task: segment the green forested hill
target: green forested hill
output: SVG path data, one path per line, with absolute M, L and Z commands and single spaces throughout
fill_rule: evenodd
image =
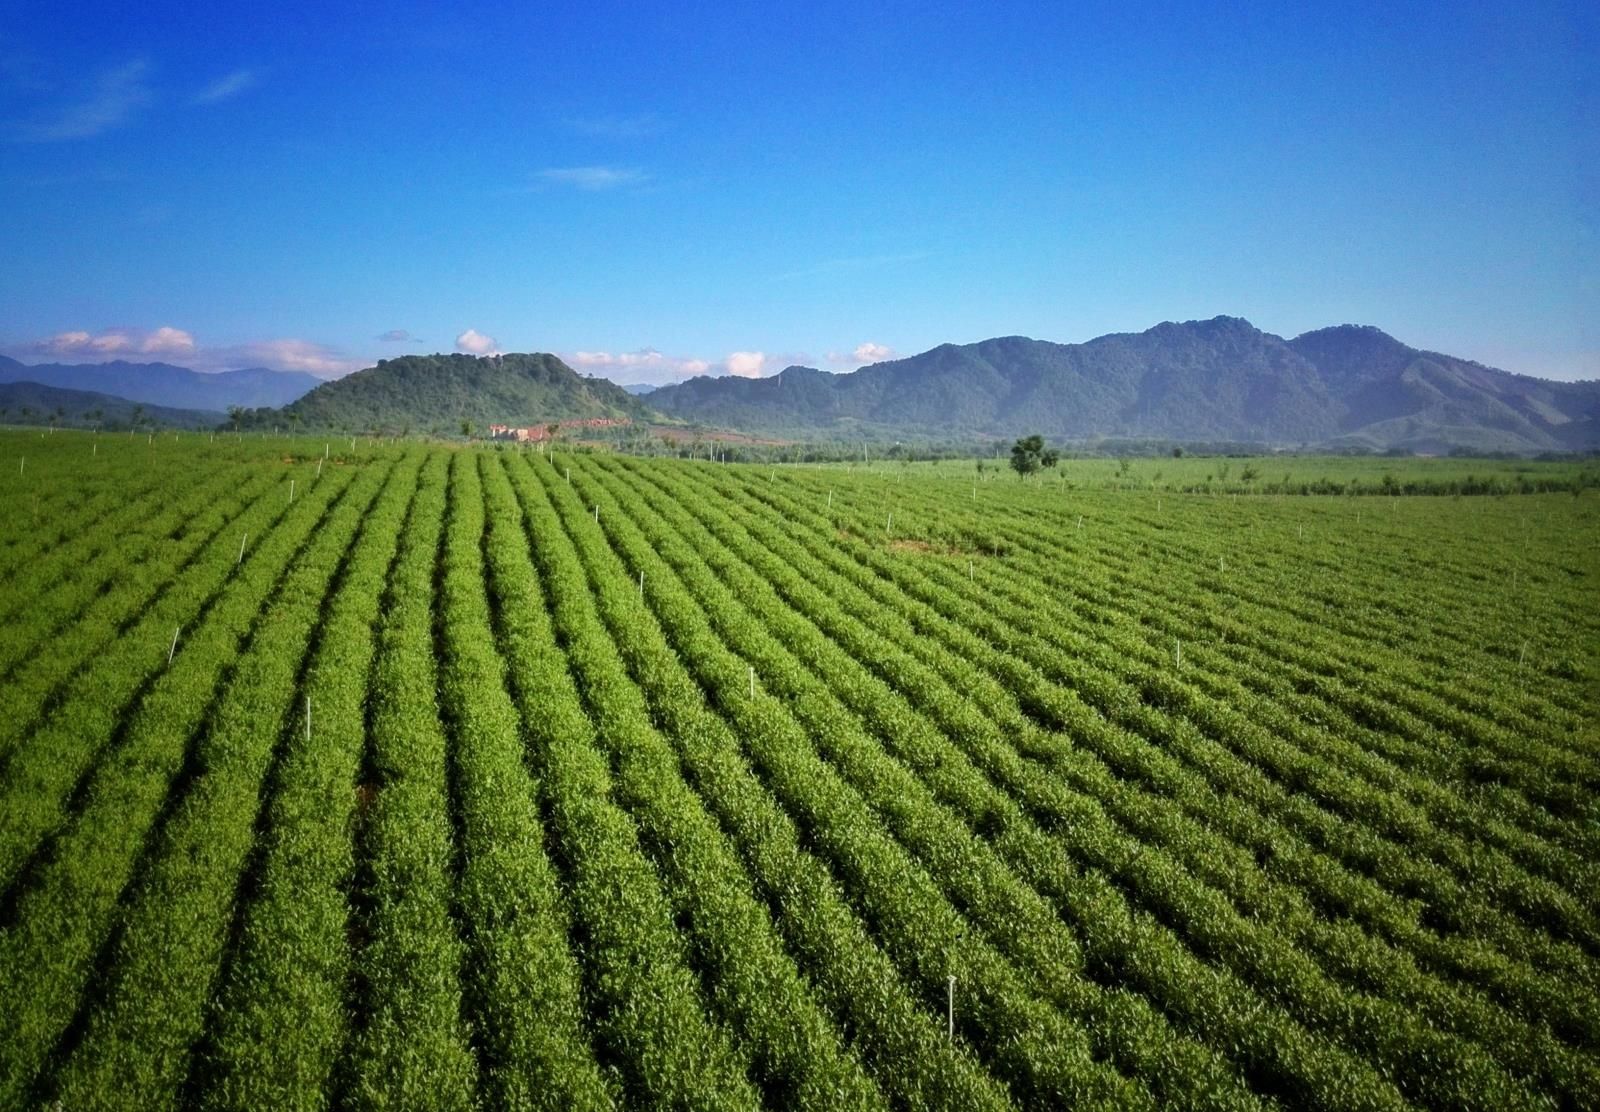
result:
M 464 420 L 481 429 L 489 424 L 530 425 L 572 418 L 609 417 L 647 418 L 650 412 L 640 401 L 607 380 L 582 377 L 553 355 L 537 353 L 480 357 L 460 354 L 408 356 L 382 361 L 375 366 L 322 385 L 281 410 L 252 410 L 241 417 L 249 425 L 292 423 L 307 429 L 379 430 L 391 432 L 456 431 Z
M 1013 436 L 1031 432 L 1066 438 L 1123 437 L 1396 448 L 1428 452 L 1456 447 L 1526 451 L 1600 446 L 1600 384 L 1544 381 L 1409 347 L 1375 328 L 1344 325 L 1285 340 L 1236 317 L 1162 324 L 1141 333 L 1111 334 L 1078 345 L 1011 337 L 940 347 L 838 376 L 799 366 L 767 379 L 694 379 L 650 393 L 651 407 L 684 420 L 797 436 L 836 435 Z
M 136 425 L 169 428 L 205 428 L 220 425 L 224 418 L 221 412 L 152 405 L 99 392 L 59 388 L 30 381 L 0 382 L 0 423 L 30 425 L 58 424 L 62 427 L 125 428 Z

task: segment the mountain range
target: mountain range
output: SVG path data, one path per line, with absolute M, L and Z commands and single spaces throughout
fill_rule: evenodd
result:
M 877 363 L 845 375 L 795 365 L 770 378 L 698 378 L 658 389 L 645 398 L 653 409 L 681 421 L 798 438 L 903 435 L 937 438 L 1009 437 L 1031 433 L 1070 439 L 1124 437 L 1437 452 L 1454 448 L 1522 452 L 1600 447 L 1600 382 L 1561 383 L 1513 374 L 1447 355 L 1411 348 L 1373 326 L 1340 325 L 1287 339 L 1259 330 L 1245 319 L 1227 317 L 1158 325 L 1141 333 L 1112 334 L 1075 345 L 1008 336 L 965 345 L 946 344 L 908 358 Z
M 125 398 L 90 391 L 72 390 L 25 382 L 0 382 L 0 423 L 31 425 L 58 424 L 62 427 L 121 429 L 138 424 L 172 428 L 209 428 L 220 424 L 223 415 L 212 411 L 175 408 L 131 401 Z
M 248 408 L 286 405 L 324 381 L 310 373 L 253 368 L 212 373 L 200 372 L 165 363 L 132 363 L 120 360 L 101 364 L 48 364 L 28 365 L 0 355 L 0 382 L 32 382 L 61 389 L 89 391 L 152 405 L 213 412 L 220 415 L 234 405 Z
M 1285 339 L 1226 315 L 1064 344 L 1015 336 L 936 348 L 841 375 L 795 365 L 770 378 L 702 377 L 648 391 L 578 374 L 553 354 L 403 356 L 330 382 L 301 373 L 257 369 L 205 374 L 162 363 L 28 366 L 0 356 L 0 383 L 24 381 L 112 396 L 52 400 L 72 413 L 108 407 L 119 399 L 207 412 L 220 424 L 228 407 L 242 406 L 246 425 L 455 434 L 461 426 L 530 425 L 585 418 L 625 418 L 643 425 L 657 421 L 803 440 L 914 438 L 949 441 L 1000 439 L 1036 433 L 1060 440 L 1111 438 L 1264 444 L 1289 447 L 1437 452 L 1453 450 L 1533 452 L 1600 449 L 1600 382 L 1556 382 L 1510 373 L 1449 355 L 1412 348 L 1372 326 L 1340 325 Z M 191 423 L 192 413 L 163 423 Z

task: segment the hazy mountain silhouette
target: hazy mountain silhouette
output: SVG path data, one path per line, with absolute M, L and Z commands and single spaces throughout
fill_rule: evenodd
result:
M 1238 318 L 1218 317 L 1211 320 L 1161 324 L 1141 333 L 1111 334 L 1076 345 L 1014 337 L 940 346 L 916 356 L 875 364 L 846 375 L 793 366 L 768 379 L 698 378 L 660 388 L 646 398 L 653 408 L 679 419 L 752 431 L 806 435 L 848 435 L 855 431 L 953 437 L 1010 436 L 1033 432 L 1060 438 L 1130 437 L 1307 445 L 1328 444 L 1435 451 L 1453 447 L 1527 451 L 1600 446 L 1600 382 L 1560 383 L 1516 375 L 1450 356 L 1413 349 L 1371 326 L 1341 325 L 1285 340 Z
M 133 363 L 119 361 L 97 364 L 50 364 L 28 365 L 0 355 L 0 382 L 28 381 L 64 389 L 92 391 L 146 404 L 222 412 L 235 405 L 249 407 L 285 405 L 323 382 L 309 373 L 253 368 L 205 374 L 167 363 Z

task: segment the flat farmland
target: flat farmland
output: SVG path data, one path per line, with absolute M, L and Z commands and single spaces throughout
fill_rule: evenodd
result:
M 1600 492 L 1382 496 L 1369 489 L 1385 471 L 1405 490 L 1406 460 L 1363 468 L 1364 497 L 1227 490 L 1214 462 L 1187 461 L 1141 487 L 1104 460 L 1091 484 L 935 467 L 764 466 L 415 442 L 0 432 L 0 1108 L 934 1107 L 1481 1108 L 1595 1107 L 1600 1096 Z

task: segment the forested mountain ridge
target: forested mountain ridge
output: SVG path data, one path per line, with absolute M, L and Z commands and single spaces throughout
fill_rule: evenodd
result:
M 998 338 L 965 345 L 946 344 L 908 358 L 878 363 L 843 376 L 795 366 L 767 379 L 693 379 L 649 394 L 651 407 L 686 421 L 791 435 L 908 434 L 958 437 L 1019 435 L 1030 431 L 1060 438 L 1127 437 L 1442 450 L 1454 447 L 1526 451 L 1600 446 L 1600 383 L 1558 383 L 1516 375 L 1446 355 L 1410 348 L 1372 326 L 1340 325 L 1285 340 L 1236 317 L 1162 324 L 1140 333 L 1111 334 L 1080 344 L 1060 344 L 1023 337 Z
M 55 425 L 66 427 L 121 429 L 133 426 L 169 428 L 214 428 L 222 422 L 223 414 L 215 411 L 178 408 L 147 404 L 96 392 L 65 389 L 26 381 L 0 383 L 0 424 Z

